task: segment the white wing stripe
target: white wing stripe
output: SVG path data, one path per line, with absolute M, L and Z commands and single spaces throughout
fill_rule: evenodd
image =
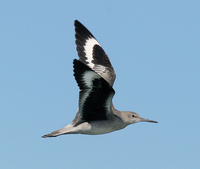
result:
M 83 80 L 85 84 L 85 85 L 90 88 L 94 87 L 92 86 L 94 78 L 95 79 L 100 79 L 101 77 L 96 73 L 92 71 L 86 71 L 83 76 Z
M 94 64 L 92 62 L 93 58 L 92 53 L 93 55 L 93 49 L 94 45 L 99 45 L 100 47 L 100 44 L 95 40 L 97 39 L 91 38 L 90 38 L 86 40 L 85 45 L 84 47 L 87 60 L 85 61 L 89 62 L 88 66 L 91 68 L 93 68 Z

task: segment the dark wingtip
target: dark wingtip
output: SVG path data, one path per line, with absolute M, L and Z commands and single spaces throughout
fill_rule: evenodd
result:
M 78 20 L 74 20 L 74 25 L 77 26 L 75 25 L 80 24 L 80 22 Z
M 74 73 L 79 70 L 80 72 L 80 69 L 82 73 L 84 70 L 89 70 L 94 71 L 92 69 L 80 61 L 76 59 L 74 59 L 73 62 Z
M 82 37 L 86 38 L 91 37 L 95 38 L 91 32 L 80 22 L 77 20 L 74 21 L 75 30 L 76 34 L 78 34 Z
M 82 23 L 77 20 L 74 21 L 74 26 L 77 27 L 85 27 Z

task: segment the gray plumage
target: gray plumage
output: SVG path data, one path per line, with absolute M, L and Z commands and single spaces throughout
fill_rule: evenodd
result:
M 76 20 L 75 23 L 75 33 L 77 49 L 79 60 L 74 59 L 74 74 L 75 78 L 80 90 L 79 93 L 79 107 L 75 117 L 71 124 L 64 127 L 49 134 L 42 136 L 43 138 L 48 137 L 54 137 L 65 134 L 87 134 L 92 135 L 103 134 L 111 132 L 122 129 L 131 124 L 138 122 L 150 122 L 157 123 L 157 121 L 150 120 L 142 118 L 137 113 L 128 111 L 119 111 L 113 107 L 112 99 L 115 93 L 114 89 L 112 87 L 115 80 L 116 76 L 115 72 L 107 55 L 93 35 L 89 31 L 86 27 L 83 26 L 80 22 Z

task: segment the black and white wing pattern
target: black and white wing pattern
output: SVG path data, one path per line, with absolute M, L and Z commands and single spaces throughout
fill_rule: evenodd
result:
M 106 120 L 110 117 L 113 116 L 111 105 L 112 105 L 112 99 L 115 93 L 114 89 L 110 86 L 108 82 L 106 81 L 98 74 L 86 65 L 84 64 L 80 61 L 75 59 L 73 63 L 74 65 L 74 75 L 77 82 L 80 90 L 79 95 L 79 109 L 73 122 L 77 125 L 85 121 L 91 121 Z
M 96 72 L 102 77 L 112 86 L 116 77 L 116 76 L 115 72 L 107 55 L 98 42 L 88 29 L 78 21 L 76 19 L 74 23 L 75 27 L 75 31 L 76 33 L 75 35 L 77 48 L 76 48 L 78 53 L 79 59 L 80 61 L 89 67 Z

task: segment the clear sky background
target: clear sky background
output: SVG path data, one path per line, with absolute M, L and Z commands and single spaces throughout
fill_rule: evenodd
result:
M 124 168 L 129 169 L 197 169 L 200 165 L 200 38 L 200 1 L 196 0 L 136 0 L 128 0 L 118 1 L 110 0 L 95 1 L 89 0 L 85 1 L 79 0 L 67 1 L 63 0 L 53 1 L 36 0 L 32 1 L 18 0 L 0 1 L 0 169 L 100 169 L 105 168 L 120 169 Z M 116 108 L 120 110 L 131 110 L 139 113 L 142 117 L 157 120 L 159 124 L 147 123 L 138 123 L 121 130 L 109 134 L 93 136 L 83 135 L 67 135 L 54 138 L 41 139 L 41 136 L 71 123 L 77 110 L 78 102 L 78 88 L 73 76 L 73 59 L 78 57 L 75 47 L 74 24 L 75 18 L 83 23 L 96 37 L 108 55 L 116 72 L 117 76 L 114 86 L 116 93 L 113 100 Z

